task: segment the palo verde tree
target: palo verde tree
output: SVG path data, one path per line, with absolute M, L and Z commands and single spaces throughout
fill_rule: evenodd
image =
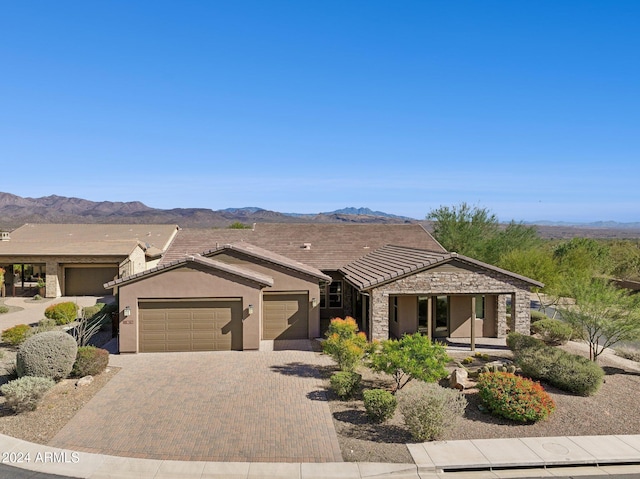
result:
M 628 290 L 618 288 L 608 281 L 602 278 L 588 278 L 584 276 L 576 276 L 567 287 L 571 296 L 576 300 L 575 306 L 567 307 L 560 309 L 562 316 L 574 329 L 589 346 L 591 360 L 595 361 L 604 350 L 622 341 L 632 341 L 640 339 L 640 295 L 631 295 Z
M 427 215 L 427 219 L 433 222 L 433 235 L 444 248 L 491 264 L 497 264 L 501 256 L 515 249 L 524 249 L 534 246 L 539 241 L 535 228 L 511 221 L 507 226 L 501 226 L 496 216 L 487 209 L 476 206 L 464 202 L 457 206 L 442 206 L 432 211 Z

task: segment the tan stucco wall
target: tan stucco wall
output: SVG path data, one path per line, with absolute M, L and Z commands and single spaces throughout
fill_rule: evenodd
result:
M 273 278 L 274 282 L 273 286 L 265 287 L 263 291 L 283 292 L 287 291 L 296 292 L 308 292 L 309 301 L 308 305 L 309 327 L 309 339 L 320 337 L 320 313 L 319 302 L 320 298 L 319 281 L 317 278 L 270 263 L 259 260 L 246 258 L 244 254 L 234 251 L 232 251 L 210 256 L 211 259 L 229 264 L 237 265 L 250 270 L 261 273 Z M 314 309 L 312 306 L 312 298 L 316 298 L 318 304 Z
M 261 304 L 260 286 L 253 282 L 220 272 L 212 271 L 195 265 L 163 272 L 120 287 L 119 292 L 120 318 L 120 329 L 119 342 L 120 352 L 129 353 L 138 352 L 138 322 L 139 314 L 138 299 L 194 299 L 217 298 L 242 298 L 244 314 L 243 327 L 243 349 L 258 349 L 260 341 L 260 331 L 262 308 L 257 306 Z M 123 314 L 123 310 L 127 305 L 131 310 L 131 315 L 126 319 Z M 254 304 L 254 314 L 248 315 L 248 304 Z
M 397 338 L 401 338 L 405 334 L 410 334 L 416 332 L 418 327 L 418 300 L 417 296 L 398 296 L 398 322 L 390 321 L 389 325 L 390 333 Z

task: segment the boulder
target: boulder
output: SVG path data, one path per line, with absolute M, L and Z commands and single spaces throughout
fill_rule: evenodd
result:
M 87 386 L 93 382 L 94 377 L 90 375 L 80 378 L 76 383 L 76 387 L 78 387 Z
M 466 370 L 460 368 L 456 368 L 451 374 L 449 382 L 450 387 L 456 389 L 463 390 L 469 387 L 468 374 Z

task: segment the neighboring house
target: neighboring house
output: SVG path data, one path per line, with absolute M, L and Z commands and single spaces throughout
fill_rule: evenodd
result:
M 529 334 L 530 288 L 544 286 L 539 282 L 445 250 L 420 224 L 373 225 L 363 224 L 259 224 L 248 230 L 185 229 L 179 231 L 157 267 L 105 283 L 105 288 L 118 288 L 120 304 L 120 352 L 129 352 L 260 349 L 268 341 L 321 337 L 332 317 L 353 316 L 370 339 L 385 339 L 419 331 L 432 337 L 504 337 L 509 329 Z M 512 308 L 511 322 L 507 321 L 507 302 Z
M 0 239 L 0 266 L 6 269 L 5 279 L 7 295 L 12 295 L 16 290 L 20 293 L 26 293 L 32 290 L 38 279 L 44 279 L 46 284 L 46 296 L 52 298 L 64 296 L 101 295 L 106 293 L 103 284 L 116 278 L 137 273 L 156 266 L 178 231 L 177 225 L 72 224 L 27 224 L 9 233 L 4 233 Z M 14 274 L 14 265 L 21 265 L 20 269 Z

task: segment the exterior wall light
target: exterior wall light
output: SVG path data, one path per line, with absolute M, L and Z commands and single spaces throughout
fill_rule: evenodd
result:
M 123 311 L 124 317 L 129 317 L 131 314 L 131 310 L 129 306 L 126 306 Z
M 318 303 L 316 298 L 314 298 L 316 297 L 312 298 L 311 302 L 312 306 L 312 308 L 315 308 L 316 307 Z
M 249 304 L 248 307 L 248 313 L 249 315 L 253 314 L 254 310 L 254 308 L 252 304 Z

